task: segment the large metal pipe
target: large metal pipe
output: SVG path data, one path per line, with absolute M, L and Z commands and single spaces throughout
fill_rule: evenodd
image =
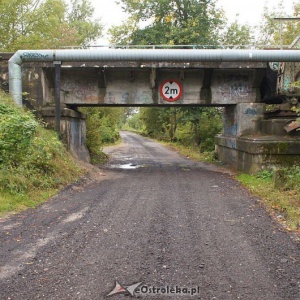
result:
M 21 66 L 23 62 L 47 62 L 60 61 L 65 62 L 84 61 L 88 62 L 95 61 L 121 61 L 162 62 L 166 61 L 181 62 L 233 62 L 295 62 L 300 61 L 300 50 L 231 50 L 211 49 L 207 50 L 191 49 L 103 49 L 97 50 L 20 50 L 15 53 L 9 61 L 9 87 L 10 93 L 15 102 L 22 106 L 22 77 Z

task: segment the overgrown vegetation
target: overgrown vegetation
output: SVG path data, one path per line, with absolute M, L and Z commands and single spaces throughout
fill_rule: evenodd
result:
M 276 173 L 274 176 L 274 171 L 261 171 L 258 175 L 254 176 L 243 174 L 236 177 L 255 194 L 258 195 L 264 199 L 264 203 L 271 212 L 276 212 L 279 219 L 286 224 L 287 228 L 293 230 L 300 228 L 300 166 L 299 165 L 289 168 L 280 169 L 280 178 L 276 180 Z M 280 181 L 278 185 L 278 180 Z
M 81 170 L 62 144 L 57 138 L 56 133 L 52 131 L 44 129 L 42 125 L 38 123 L 32 113 L 24 111 L 22 108 L 17 107 L 7 95 L 0 91 L 0 214 L 4 212 L 22 209 L 24 207 L 33 207 L 45 200 L 51 195 L 55 193 L 60 187 L 77 179 Z
M 86 126 L 87 130 L 86 137 L 87 141 L 86 142 L 88 148 L 91 156 L 91 162 L 95 164 L 100 164 L 104 163 L 107 159 L 107 155 L 102 152 L 103 146 L 116 143 L 120 139 L 119 130 L 119 126 L 124 114 L 124 108 L 115 108 L 103 107 L 101 108 L 82 108 L 81 111 L 87 114 Z

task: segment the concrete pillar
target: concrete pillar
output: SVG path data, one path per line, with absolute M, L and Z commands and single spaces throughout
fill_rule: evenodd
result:
M 265 104 L 257 103 L 239 103 L 239 104 L 226 107 L 224 112 L 223 119 L 223 135 L 226 137 L 239 137 L 245 135 L 254 135 L 260 133 L 260 122 L 263 118 L 265 110 Z
M 239 170 L 239 169 L 248 173 L 252 172 L 252 158 L 245 156 L 243 154 L 245 148 L 240 149 L 240 137 L 258 136 L 260 133 L 260 123 L 263 118 L 265 110 L 265 104 L 257 103 L 240 103 L 238 104 L 225 107 L 223 118 L 223 131 L 221 135 L 216 138 L 216 144 L 219 160 L 230 166 L 234 169 Z
M 260 103 L 241 103 L 236 105 L 226 107 L 223 120 L 224 124 L 223 133 L 216 137 L 217 151 L 220 160 L 234 169 L 250 174 L 254 174 L 264 169 L 273 169 L 277 167 L 292 165 L 300 159 L 300 139 L 296 136 L 294 137 L 285 133 L 285 135 L 276 135 L 279 131 L 269 130 L 271 134 L 265 130 L 266 124 L 262 126 L 263 115 L 265 110 L 265 105 Z
M 78 159 L 86 162 L 90 162 L 90 157 L 88 149 L 86 147 L 86 126 L 85 121 L 86 117 L 85 114 L 75 111 L 71 109 L 64 108 L 61 112 L 61 119 L 60 124 L 61 138 L 67 149 L 71 152 L 74 157 Z M 55 108 L 51 107 L 47 108 L 43 108 L 41 112 L 42 118 L 47 124 L 50 128 L 55 128 L 56 124 L 55 117 Z

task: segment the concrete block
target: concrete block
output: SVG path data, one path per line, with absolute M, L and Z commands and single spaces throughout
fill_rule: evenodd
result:
M 240 103 L 234 106 L 225 107 L 223 118 L 223 125 L 224 123 L 223 134 L 226 136 L 238 137 L 240 136 L 252 134 L 260 134 L 260 122 L 263 118 L 265 110 L 265 104 L 257 103 Z
M 300 161 L 300 139 L 296 138 L 275 136 L 263 136 L 231 137 L 227 137 L 223 135 L 216 136 L 217 151 L 219 159 L 220 160 L 234 169 L 244 172 L 244 173 L 255 174 L 264 169 L 273 169 L 279 167 L 291 166 L 295 164 L 295 161 Z
M 284 129 L 284 127 L 287 123 L 288 120 L 286 119 L 268 119 L 266 120 L 262 120 L 261 123 L 261 133 L 263 134 L 270 135 L 274 135 L 283 136 L 287 135 L 287 133 Z

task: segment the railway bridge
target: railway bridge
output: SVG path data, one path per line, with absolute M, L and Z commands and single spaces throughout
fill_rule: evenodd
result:
M 161 49 L 115 49 L 69 50 L 21 50 L 15 53 L 0 53 L 0 80 L 3 88 L 8 89 L 14 101 L 20 105 L 25 104 L 36 111 L 47 122 L 61 132 L 64 140 L 74 155 L 81 159 L 88 160 L 88 152 L 85 146 L 85 116 L 76 109 L 82 106 L 211 106 L 224 107 L 223 131 L 216 139 L 216 146 L 220 160 L 238 170 L 249 173 L 255 173 L 264 168 L 291 164 L 300 159 L 300 137 L 295 120 L 297 116 L 291 110 L 292 106 L 299 105 L 298 91 L 290 84 L 300 79 L 300 50 L 237 50 Z M 266 112 L 266 104 L 280 104 L 279 111 Z

